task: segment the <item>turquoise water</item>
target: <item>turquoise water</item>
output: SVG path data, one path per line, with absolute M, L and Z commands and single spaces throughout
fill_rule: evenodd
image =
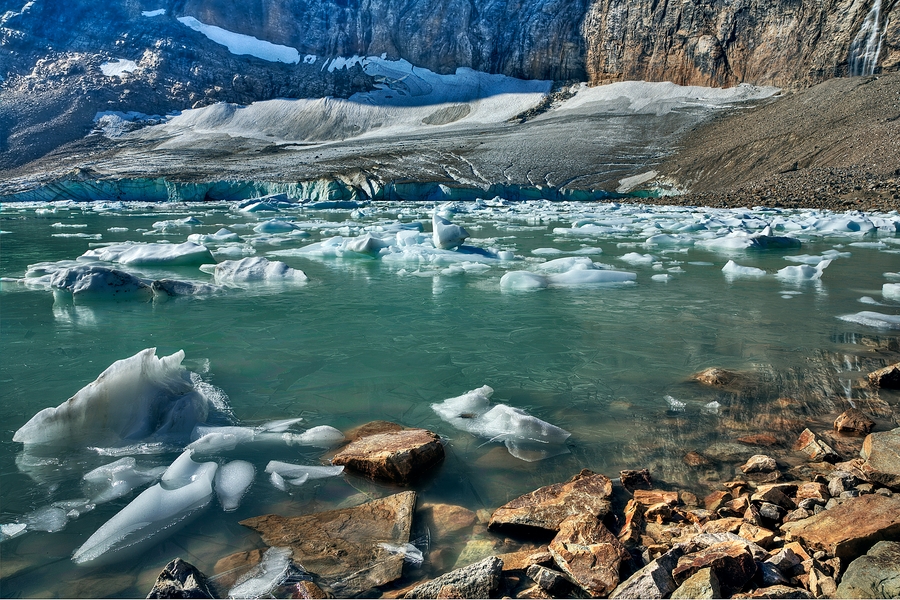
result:
M 303 417 L 302 428 L 328 424 L 343 430 L 377 418 L 430 429 L 445 437 L 448 458 L 438 472 L 415 486 L 423 499 L 491 510 L 513 497 L 588 468 L 614 476 L 623 468 L 649 467 L 656 479 L 700 493 L 715 481 L 734 472 L 734 438 L 773 425 L 765 416 L 821 421 L 854 403 L 869 407 L 881 422 L 889 422 L 898 399 L 854 387 L 865 371 L 883 365 L 898 331 L 843 321 L 836 317 L 868 310 L 890 315 L 900 314 L 900 302 L 882 296 L 882 288 L 900 268 L 899 235 L 882 227 L 865 236 L 813 228 L 797 232 L 802 249 L 721 253 L 687 242 L 674 246 L 644 246 L 651 223 L 662 233 L 712 216 L 741 220 L 749 230 L 780 215 L 772 212 L 712 211 L 583 204 L 459 205 L 445 214 L 468 229 L 476 246 L 515 252 L 516 261 L 492 261 L 487 269 L 445 275 L 446 266 L 359 258 L 311 258 L 282 252 L 339 234 L 353 236 L 372 224 L 421 221 L 428 233 L 434 205 L 393 203 L 368 206 L 359 211 L 285 209 L 277 217 L 296 220 L 311 237 L 281 235 L 278 246 L 257 244 L 251 227 L 275 215 L 238 213 L 226 205 L 139 205 L 98 212 L 91 205 L 59 207 L 56 213 L 37 214 L 34 206 L 4 205 L 0 225 L 0 275 L 6 278 L 0 298 L 0 476 L 0 523 L 11 523 L 52 502 L 80 497 L 80 475 L 114 459 L 74 448 L 47 467 L 27 472 L 16 463 L 23 446 L 12 441 L 13 433 L 39 410 L 62 403 L 114 362 L 153 346 L 161 356 L 184 349 L 186 366 L 226 394 L 236 420 L 249 426 L 273 419 Z M 128 502 L 130 496 L 101 506 L 52 533 L 36 531 L 2 542 L 3 597 L 145 596 L 162 565 L 179 555 L 209 573 L 222 555 L 259 546 L 259 538 L 236 522 L 261 513 L 304 514 L 392 491 L 348 476 L 308 485 L 289 495 L 273 487 L 261 472 L 269 460 L 321 465 L 322 451 L 307 447 L 241 446 L 216 458 L 249 460 L 257 466 L 257 479 L 237 512 L 224 514 L 214 502 L 196 522 L 131 562 L 103 568 L 76 568 L 68 558 L 87 537 Z M 280 260 L 307 273 L 308 284 L 231 290 L 217 295 L 177 298 L 165 302 L 75 303 L 64 295 L 15 283 L 34 262 L 74 259 L 94 245 L 131 240 L 183 242 L 189 233 L 211 233 L 226 226 L 246 239 L 239 251 Z M 436 416 L 429 405 L 484 385 L 495 388 L 493 401 L 508 404 L 569 431 L 568 453 L 536 462 L 518 461 L 499 444 L 456 430 Z M 501 275 L 576 251 L 612 268 L 637 274 L 635 284 L 551 288 L 519 293 L 500 290 Z M 787 282 L 772 275 L 792 263 L 784 257 L 836 249 L 851 254 L 833 260 L 817 281 Z M 751 373 L 755 384 L 740 392 L 711 390 L 690 382 L 689 375 L 712 365 Z M 124 269 L 139 275 L 209 281 L 196 267 Z M 727 260 L 767 270 L 765 277 L 728 280 L 721 271 Z M 680 461 L 690 449 L 717 456 L 721 462 L 699 472 Z M 153 223 L 192 215 L 204 224 L 153 235 Z M 574 222 L 604 222 L 609 231 L 593 235 L 553 232 Z M 168 465 L 178 454 L 138 456 L 145 464 Z M 629 252 L 655 255 L 649 264 L 631 264 L 620 259 Z M 685 403 L 683 411 L 671 411 L 666 395 Z M 789 410 L 776 400 L 787 395 L 796 400 Z M 797 221 L 821 214 L 783 213 Z M 563 254 L 533 254 L 538 248 L 551 248 Z M 101 239 L 52 236 L 77 233 Z M 651 276 L 669 273 L 668 281 L 654 281 Z M 882 306 L 859 302 L 866 295 Z

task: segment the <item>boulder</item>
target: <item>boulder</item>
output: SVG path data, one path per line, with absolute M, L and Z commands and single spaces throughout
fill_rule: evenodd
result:
M 527 576 L 531 579 L 542 589 L 555 597 L 572 597 L 576 587 L 567 579 L 563 573 L 538 565 L 532 565 L 527 570 Z
M 835 596 L 837 598 L 900 598 L 900 542 L 894 541 L 882 541 L 877 543 L 864 555 L 850 563 L 842 577 Z
M 500 507 L 492 514 L 489 524 L 490 529 L 524 529 L 539 530 L 550 533 L 558 531 L 562 521 L 573 515 L 586 514 L 601 519 L 610 511 L 609 497 L 612 492 L 612 481 L 605 476 L 585 469 L 568 481 L 545 486 L 515 499 Z
M 444 459 L 444 449 L 439 436 L 431 431 L 420 429 L 408 429 L 365 436 L 352 442 L 338 452 L 332 459 L 332 464 L 345 466 L 347 470 L 352 471 L 372 479 L 384 480 L 403 485 L 407 484 L 425 474 Z
M 352 442 L 364 437 L 372 435 L 401 431 L 405 429 L 402 425 L 389 421 L 375 420 L 353 428 L 345 432 L 345 436 L 348 441 Z
M 860 467 L 869 482 L 877 483 L 895 490 L 900 490 L 900 427 L 889 431 L 872 433 L 865 438 L 860 455 L 865 461 Z
M 620 480 L 622 485 L 627 491 L 632 492 L 636 490 L 648 490 L 652 489 L 652 480 L 648 469 L 642 469 L 638 470 L 624 470 L 620 471 Z
M 855 408 L 850 408 L 839 415 L 834 422 L 834 429 L 840 433 L 862 434 L 864 435 L 870 433 L 875 426 L 875 422 L 861 411 Z
M 827 501 L 830 497 L 827 486 L 825 484 L 816 482 L 806 482 L 798 485 L 795 495 L 796 500 L 798 504 L 804 500 L 810 499 L 823 502 Z
M 876 494 L 869 494 L 850 499 L 830 509 L 802 520 L 784 524 L 782 529 L 788 541 L 798 540 L 807 548 L 814 550 L 823 550 L 829 554 L 844 559 L 857 557 L 878 541 L 897 539 L 900 534 L 900 496 L 895 495 L 888 497 Z
M 754 455 L 747 460 L 745 464 L 740 467 L 741 471 L 745 473 L 768 473 L 777 470 L 777 464 L 774 458 L 772 458 L 766 455 Z
M 419 507 L 417 513 L 427 525 L 433 540 L 438 541 L 457 536 L 461 533 L 472 529 L 477 519 L 476 513 L 461 506 L 441 503 L 426 503 Z
M 672 573 L 673 579 L 680 585 L 701 569 L 711 568 L 718 580 L 723 594 L 727 596 L 741 590 L 756 572 L 756 564 L 746 542 L 729 540 L 713 544 L 702 550 L 682 557 Z
M 671 599 L 717 599 L 722 597 L 718 580 L 716 575 L 711 568 L 704 568 L 695 573 L 681 584 L 671 595 Z
M 679 499 L 679 495 L 677 491 L 643 490 L 635 490 L 633 494 L 634 501 L 642 505 L 646 508 L 663 503 L 671 507 L 677 506 Z
M 310 572 L 315 574 L 339 596 L 357 596 L 399 578 L 402 572 L 404 556 L 394 550 L 408 544 L 416 497 L 415 492 L 408 491 L 372 501 L 356 507 L 328 511 L 296 517 L 284 517 L 272 514 L 247 519 L 239 523 L 258 531 L 268 546 L 289 547 L 293 550 L 293 560 Z
M 809 428 L 803 430 L 793 446 L 792 450 L 801 452 L 807 456 L 808 460 L 817 462 L 824 461 L 834 463 L 841 459 L 830 446 L 815 435 Z
M 554 564 L 552 556 L 545 546 L 540 548 L 535 548 L 500 554 L 496 556 L 501 559 L 503 566 L 502 570 L 504 575 L 525 573 L 530 567 L 535 565 L 542 566 L 550 566 Z
M 190 599 L 213 598 L 217 597 L 210 588 L 207 578 L 195 567 L 179 558 L 175 558 L 163 568 L 147 598 L 175 598 Z
M 640 599 L 644 598 L 651 599 L 667 598 L 678 587 L 671 575 L 672 570 L 676 567 L 679 558 L 685 553 L 681 546 L 676 545 L 664 554 L 637 571 L 626 580 L 618 585 L 610 595 L 610 600 Z
M 644 523 L 644 506 L 632 499 L 628 501 L 624 513 L 624 523 L 619 533 L 618 538 L 622 543 L 628 546 L 636 545 L 639 543 Z
M 607 596 L 618 585 L 620 570 L 624 561 L 630 558 L 628 551 L 596 516 L 582 513 L 567 518 L 560 524 L 559 532 L 549 545 L 549 550 L 560 569 L 565 573 L 585 591 L 593 597 Z
M 712 367 L 690 376 L 691 378 L 704 385 L 715 387 L 728 387 L 737 382 L 743 377 L 740 374 L 720 368 Z
M 900 388 L 900 363 L 896 363 L 868 374 L 868 381 L 870 385 L 876 387 L 896 389 Z
M 404 598 L 490 598 L 496 595 L 500 587 L 501 579 L 502 562 L 499 558 L 491 556 L 478 562 L 442 575 L 437 578 L 418 585 L 405 594 Z

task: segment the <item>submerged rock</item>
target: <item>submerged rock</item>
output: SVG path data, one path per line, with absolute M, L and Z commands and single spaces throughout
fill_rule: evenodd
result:
M 735 372 L 715 367 L 711 367 L 695 374 L 690 377 L 704 385 L 715 387 L 729 387 L 742 379 L 741 375 Z
M 601 519 L 610 511 L 609 498 L 612 492 L 612 481 L 604 475 L 583 470 L 568 481 L 545 486 L 519 497 L 496 509 L 490 519 L 489 528 L 502 530 L 517 528 L 539 530 L 549 533 L 558 531 L 563 520 L 574 515 L 586 514 Z
M 179 558 L 177 558 L 167 564 L 159 575 L 153 588 L 147 596 L 148 599 L 163 598 L 177 598 L 192 599 L 213 598 L 217 596 L 211 591 L 206 576 L 192 565 Z
M 405 594 L 404 598 L 490 598 L 495 597 L 500 586 L 502 562 L 499 558 L 492 556 L 478 562 L 445 574 L 437 578 L 417 586 Z
M 247 519 L 239 523 L 259 532 L 264 542 L 271 546 L 290 547 L 293 551 L 293 559 L 308 571 L 317 575 L 338 596 L 347 597 L 360 595 L 401 577 L 404 560 L 403 555 L 391 552 L 382 545 L 403 546 L 408 543 L 416 496 L 415 492 L 407 491 L 351 508 L 334 510 L 296 517 L 284 517 L 272 514 Z
M 431 431 L 420 429 L 403 430 L 377 434 L 359 438 L 338 452 L 332 459 L 332 464 L 345 466 L 349 470 L 369 478 L 384 480 L 403 485 L 421 477 L 444 459 L 444 448 L 439 436 Z

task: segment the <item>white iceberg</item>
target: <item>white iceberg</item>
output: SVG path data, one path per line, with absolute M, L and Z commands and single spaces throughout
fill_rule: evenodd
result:
M 89 250 L 80 257 L 81 260 L 97 260 L 105 262 L 114 262 L 127 265 L 192 266 L 213 262 L 212 254 L 205 246 L 189 241 L 181 244 L 155 243 L 133 243 L 117 244 Z
M 84 475 L 83 479 L 91 490 L 91 502 L 95 504 L 101 504 L 126 495 L 132 492 L 136 488 L 158 479 L 167 468 L 159 467 L 139 470 L 133 457 L 125 457 L 112 463 L 96 468 Z
M 129 358 L 117 361 L 109 367 L 93 382 L 84 387 L 71 398 L 55 408 L 46 408 L 35 415 L 14 434 L 13 440 L 27 444 L 44 444 L 115 445 L 123 442 L 159 438 L 166 440 L 186 441 L 197 424 L 206 420 L 213 406 L 211 402 L 194 384 L 189 373 L 181 364 L 185 353 L 181 351 L 158 359 L 155 348 L 148 348 Z
M 333 427 L 325 425 L 311 428 L 301 434 L 283 433 L 282 437 L 288 444 L 310 446 L 324 448 L 330 448 L 342 442 L 345 438 L 344 433 Z
M 494 390 L 488 386 L 482 386 L 463 395 L 430 405 L 440 418 L 456 428 L 493 441 L 503 442 L 513 456 L 529 462 L 568 452 L 564 442 L 572 434 L 556 426 L 529 415 L 520 409 L 501 404 L 491 406 L 490 399 Z
M 297 479 L 305 476 L 308 479 L 318 479 L 332 477 L 340 475 L 344 471 L 344 466 L 315 466 L 299 465 L 272 460 L 268 463 L 265 469 L 266 473 L 277 473 L 285 478 Z
M 755 267 L 743 266 L 736 263 L 732 260 L 729 260 L 721 271 L 731 278 L 740 277 L 760 277 L 766 275 L 766 271 Z
M 436 248 L 445 249 L 453 249 L 458 247 L 469 237 L 469 233 L 461 226 L 454 224 L 435 213 L 432 220 L 433 224 L 433 243 Z
M 161 481 L 143 492 L 102 526 L 80 547 L 74 553 L 72 559 L 76 564 L 99 564 L 126 559 L 157 543 L 176 531 L 209 504 L 213 495 L 213 481 L 217 468 L 216 462 L 196 463 L 190 460 L 190 450 L 176 460 L 163 476 Z M 174 467 L 177 473 L 169 474 Z
M 261 222 L 252 229 L 257 233 L 267 233 L 265 234 L 290 232 L 296 230 L 297 226 L 287 221 L 280 219 L 272 219 Z
M 150 284 L 135 276 L 119 270 L 101 266 L 89 266 L 85 265 L 61 269 L 49 276 L 49 283 L 51 287 L 70 291 L 75 301 L 98 301 L 102 300 L 123 301 L 128 300 L 147 301 L 153 298 L 153 292 Z M 25 280 L 29 284 L 38 282 Z
M 523 291 L 547 288 L 551 286 L 556 287 L 575 287 L 602 284 L 613 284 L 630 283 L 636 281 L 636 274 L 634 273 L 597 268 L 597 264 L 593 263 L 590 258 L 577 256 L 554 259 L 533 267 L 538 273 L 527 271 L 512 271 L 504 274 L 500 281 L 500 288 L 504 291 Z
M 249 257 L 235 261 L 224 261 L 215 265 L 214 270 L 214 276 L 217 284 L 231 283 L 235 284 L 259 282 L 264 283 L 302 283 L 309 280 L 302 270 L 292 268 L 280 261 L 271 261 L 262 257 Z
M 900 283 L 885 283 L 882 287 L 882 294 L 883 298 L 893 300 L 900 301 Z
M 213 454 L 224 451 L 232 450 L 239 444 L 253 441 L 256 436 L 255 430 L 247 427 L 231 426 L 221 427 L 197 427 L 194 431 L 195 440 L 185 447 L 199 454 Z
M 229 512 L 236 510 L 239 506 L 241 500 L 255 479 L 256 468 L 250 463 L 242 460 L 236 460 L 228 463 L 219 468 L 215 476 L 215 489 L 217 497 L 224 511 Z
M 821 260 L 815 267 L 805 264 L 785 267 L 776 273 L 776 277 L 787 280 L 802 281 L 812 281 L 821 279 L 824 269 L 828 267 L 832 261 L 832 259 Z
M 221 228 L 214 233 L 210 234 L 192 234 L 188 236 L 188 243 L 203 244 L 213 244 L 218 245 L 233 242 L 239 242 L 243 241 L 239 235 L 226 228 Z

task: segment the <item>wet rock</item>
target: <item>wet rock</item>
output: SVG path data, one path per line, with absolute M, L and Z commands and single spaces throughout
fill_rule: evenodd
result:
M 834 429 L 838 432 L 842 433 L 861 434 L 867 434 L 871 432 L 876 423 L 861 411 L 854 408 L 852 408 L 845 411 L 838 416 L 834 422 Z
M 739 437 L 736 441 L 749 446 L 754 446 L 771 447 L 779 444 L 778 439 L 773 435 L 765 433 L 761 433 L 759 434 L 752 434 Z
M 705 568 L 696 572 L 682 583 L 671 595 L 671 599 L 715 599 L 723 597 L 720 588 L 718 578 L 711 568 Z
M 533 580 L 540 588 L 556 597 L 572 597 L 575 586 L 565 577 L 563 573 L 538 565 L 533 565 L 527 569 L 527 576 Z
M 296 517 L 285 517 L 270 514 L 244 520 L 239 523 L 258 531 L 268 546 L 291 547 L 294 560 L 310 572 L 316 574 L 339 596 L 359 595 L 399 578 L 402 572 L 404 555 L 390 551 L 382 545 L 402 546 L 408 543 L 416 496 L 415 492 L 408 491 L 372 501 L 356 507 L 329 511 Z
M 478 537 L 467 540 L 452 567 L 454 569 L 462 568 L 480 561 L 490 556 L 496 555 L 501 549 L 503 544 L 502 541 L 494 538 Z
M 560 524 L 558 533 L 549 545 L 549 550 L 562 571 L 593 597 L 605 596 L 618 585 L 621 566 L 630 556 L 627 550 L 605 526 L 595 516 L 588 514 L 578 514 L 567 518 Z
M 694 467 L 706 466 L 711 464 L 711 460 L 700 453 L 695 451 L 690 451 L 682 458 L 683 462 L 689 466 Z
M 260 549 L 253 549 L 255 550 L 237 552 L 222 558 L 217 561 L 213 568 L 215 587 L 221 591 L 226 591 L 232 588 L 240 577 L 245 574 L 261 562 L 264 550 Z
M 766 455 L 753 455 L 744 465 L 740 466 L 741 471 L 745 473 L 767 473 L 777 470 L 777 464 L 774 458 L 772 458 Z
M 671 575 L 672 570 L 677 566 L 678 559 L 683 556 L 685 550 L 680 546 L 675 546 L 660 557 L 640 569 L 619 585 L 614 590 L 610 595 L 610 600 L 621 599 L 638 599 L 643 598 L 654 599 L 667 598 L 678 587 Z
M 424 521 L 428 527 L 433 538 L 437 540 L 441 540 L 451 537 L 457 536 L 461 533 L 471 529 L 474 525 L 477 519 L 476 513 L 461 506 L 439 503 L 427 503 L 420 506 L 417 513 Z
M 622 485 L 627 491 L 632 492 L 636 490 L 649 490 L 653 487 L 649 469 L 641 469 L 639 470 L 626 470 L 620 471 L 620 480 Z
M 678 491 L 645 490 L 635 490 L 633 496 L 634 501 L 646 507 L 662 503 L 674 508 L 678 504 L 679 496 Z
M 870 385 L 877 387 L 888 389 L 896 389 L 900 388 L 900 363 L 897 363 L 875 371 L 868 374 L 867 378 Z
M 841 459 L 830 446 L 815 435 L 809 428 L 803 430 L 794 445 L 792 449 L 805 454 L 810 461 L 817 461 L 836 462 Z
M 869 434 L 864 441 L 862 450 L 860 454 L 865 462 L 861 465 L 861 469 L 868 481 L 879 484 L 892 489 L 900 491 L 900 427 L 893 430 Z
M 624 518 L 625 522 L 619 533 L 618 538 L 624 545 L 629 546 L 635 545 L 639 542 L 644 523 L 644 506 L 633 499 L 630 499 L 624 511 Z
M 500 507 L 492 514 L 489 524 L 490 529 L 535 529 L 550 532 L 557 532 L 562 521 L 572 515 L 587 514 L 601 519 L 610 511 L 610 503 L 608 499 L 612 492 L 612 481 L 605 476 L 585 469 L 568 481 L 545 486 L 515 499 Z
M 365 437 L 378 434 L 401 431 L 405 429 L 402 425 L 392 422 L 380 420 L 372 421 L 351 429 L 344 433 L 347 441 L 352 442 Z
M 490 598 L 496 595 L 501 583 L 501 577 L 502 561 L 496 557 L 488 557 L 478 562 L 450 572 L 415 587 L 405 594 L 404 598 Z
M 776 484 L 760 486 L 751 496 L 751 501 L 759 503 L 764 502 L 768 502 L 787 509 L 792 509 L 796 507 L 795 503 L 789 496 L 795 493 L 797 488 L 795 484 L 788 483 L 786 484 Z
M 192 565 L 177 557 L 163 568 L 147 598 L 186 598 L 195 599 L 216 597 L 210 588 L 206 576 Z
M 338 452 L 332 460 L 332 464 L 345 466 L 345 468 L 372 479 L 384 480 L 403 485 L 407 484 L 425 474 L 444 459 L 444 449 L 439 436 L 432 432 L 422 429 L 408 429 L 366 436 L 352 442 Z
M 291 598 L 314 599 L 316 600 L 328 598 L 327 594 L 319 587 L 314 582 L 305 580 L 290 584 L 293 586 Z
M 680 585 L 701 569 L 711 568 L 718 578 L 722 593 L 726 595 L 730 595 L 742 589 L 746 583 L 750 581 L 756 571 L 756 563 L 746 543 L 730 540 L 717 543 L 697 552 L 685 556 L 678 560 L 678 564 L 672 573 L 674 580 Z
M 864 555 L 851 562 L 842 576 L 834 598 L 900 598 L 900 542 L 894 541 L 882 541 L 877 543 Z
M 744 600 L 767 599 L 807 599 L 816 598 L 805 589 L 792 587 L 783 585 L 775 585 L 754 590 L 750 592 L 737 594 L 730 597 L 734 600 L 739 599 Z
M 715 387 L 729 387 L 738 382 L 743 378 L 740 374 L 720 368 L 712 367 L 695 374 L 690 377 L 704 385 Z
M 844 559 L 858 556 L 877 541 L 896 539 L 900 534 L 900 496 L 885 497 L 875 494 L 871 494 L 848 500 L 830 509 L 803 520 L 782 525 L 782 529 L 788 541 L 799 541 L 808 548 L 816 550 L 823 550 L 830 555 Z
M 767 502 L 764 502 L 759 505 L 759 514 L 765 519 L 775 522 L 779 522 L 786 512 L 786 510 L 775 504 Z
M 764 586 L 782 585 L 790 582 L 788 580 L 784 575 L 780 569 L 776 565 L 766 561 L 757 564 L 758 568 L 756 576 L 757 580 Z

